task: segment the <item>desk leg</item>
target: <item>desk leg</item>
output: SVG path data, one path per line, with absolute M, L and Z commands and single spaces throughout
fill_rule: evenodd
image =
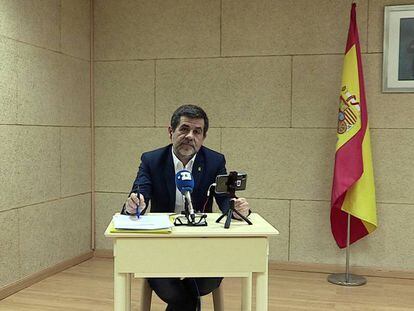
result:
M 244 311 L 251 311 L 252 303 L 252 274 L 250 273 L 248 277 L 242 278 L 242 306 L 241 310 Z
M 264 269 L 265 267 L 264 272 L 256 273 L 255 272 L 256 278 L 256 311 L 267 311 L 268 309 L 268 261 L 269 249 L 269 245 L 267 245 L 266 263 Z
M 266 272 L 260 273 L 256 273 L 256 311 L 267 311 L 268 309 L 268 275 L 267 270 Z
M 131 311 L 131 274 L 127 273 L 120 273 L 114 272 L 114 311 Z
M 131 281 L 132 275 L 131 273 L 127 273 L 126 276 L 126 311 L 130 311 L 131 309 Z

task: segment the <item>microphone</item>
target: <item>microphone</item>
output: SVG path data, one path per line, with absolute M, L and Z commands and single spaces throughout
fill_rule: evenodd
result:
M 181 170 L 176 174 L 175 178 L 176 186 L 179 191 L 184 195 L 186 200 L 187 200 L 190 218 L 191 218 L 191 222 L 194 223 L 195 221 L 195 215 L 193 207 L 190 193 L 191 193 L 194 187 L 194 181 L 191 172 L 187 170 Z

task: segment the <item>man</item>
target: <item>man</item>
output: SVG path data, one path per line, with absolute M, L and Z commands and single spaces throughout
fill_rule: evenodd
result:
M 183 195 L 176 189 L 175 180 L 175 174 L 182 169 L 186 169 L 192 172 L 195 185 L 192 194 L 192 202 L 195 211 L 212 212 L 212 201 L 207 199 L 207 192 L 211 184 L 215 182 L 216 175 L 226 174 L 225 159 L 223 155 L 203 146 L 209 126 L 209 120 L 203 109 L 194 105 L 183 105 L 176 110 L 172 117 L 168 131 L 172 144 L 156 150 L 144 153 L 141 157 L 141 164 L 130 194 L 123 207 L 122 213 L 129 214 L 143 213 L 151 201 L 151 212 L 170 212 L 181 213 L 184 209 L 184 202 Z M 178 278 L 148 278 L 149 284 L 159 297 L 168 304 L 167 311 L 193 311 L 199 308 L 199 297 L 210 293 L 220 285 L 222 278 L 186 278 L 182 280 Z M 234 204 L 237 211 L 247 218 L 250 212 L 248 204 L 245 198 L 237 198 Z M 222 212 L 227 212 L 229 205 L 229 199 L 224 195 L 215 195 L 216 201 Z M 238 215 L 234 213 L 233 218 L 239 219 Z

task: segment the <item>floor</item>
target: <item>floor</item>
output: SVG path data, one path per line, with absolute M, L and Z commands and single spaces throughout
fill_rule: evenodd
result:
M 278 270 L 269 270 L 269 310 L 338 310 L 391 311 L 414 310 L 414 280 L 407 279 L 368 277 L 368 283 L 360 287 L 346 287 L 334 285 L 326 281 L 327 274 L 306 272 L 297 272 Z M 35 310 L 43 311 L 56 310 L 93 310 L 106 311 L 113 310 L 113 259 L 93 258 L 78 265 L 57 274 L 0 301 L 0 311 Z M 240 279 L 234 278 L 228 278 L 223 281 L 225 310 L 230 311 L 240 310 Z M 132 285 L 132 310 L 138 310 L 139 293 L 142 281 L 136 278 Z M 152 311 L 165 311 L 165 304 L 153 293 Z M 203 297 L 203 311 L 213 311 L 212 304 L 212 295 Z

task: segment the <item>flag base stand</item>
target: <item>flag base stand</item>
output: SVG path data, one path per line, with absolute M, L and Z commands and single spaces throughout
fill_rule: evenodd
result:
M 330 283 L 343 286 L 359 286 L 363 285 L 367 283 L 367 281 L 365 277 L 349 273 L 350 245 L 350 228 L 351 216 L 348 212 L 347 219 L 347 235 L 346 258 L 346 273 L 338 273 L 330 274 L 327 279 Z
M 360 286 L 366 284 L 367 281 L 365 277 L 353 274 L 339 273 L 333 273 L 335 274 L 330 274 L 327 279 L 329 282 L 337 285 L 348 286 Z

